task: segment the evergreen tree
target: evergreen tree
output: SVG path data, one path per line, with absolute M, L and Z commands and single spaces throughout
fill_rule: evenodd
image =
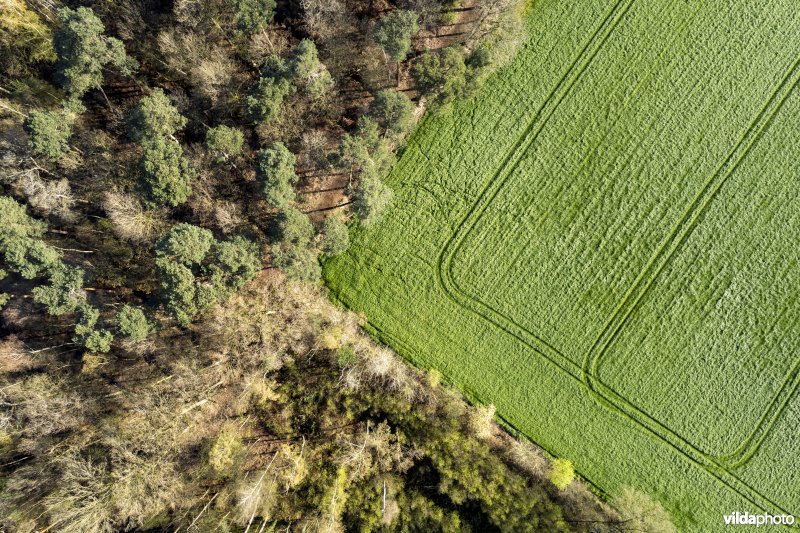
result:
M 180 223 L 174 226 L 156 242 L 156 253 L 157 257 L 167 258 L 187 266 L 196 265 L 202 263 L 215 241 L 210 231 L 187 223 Z
M 414 106 L 409 97 L 403 93 L 395 90 L 383 90 L 378 92 L 369 107 L 370 116 L 376 120 L 384 129 L 387 133 L 398 137 L 403 136 L 409 132 L 413 126 L 414 122 Z
M 362 173 L 353 195 L 353 199 L 355 210 L 361 223 L 365 226 L 371 225 L 380 218 L 384 211 L 391 203 L 393 196 L 392 190 L 384 184 L 376 173 L 371 171 L 362 172 Z
M 137 140 L 147 140 L 159 136 L 171 136 L 177 131 L 185 127 L 187 120 L 178 112 L 162 89 L 156 87 L 146 96 L 141 99 L 137 106 L 133 108 L 128 118 L 128 125 L 131 137 Z
M 214 263 L 213 267 L 219 270 L 222 283 L 228 288 L 236 290 L 255 277 L 262 267 L 260 249 L 258 245 L 240 236 L 237 236 L 229 240 L 216 243 L 214 250 Z
M 74 115 L 66 109 L 55 111 L 32 111 L 25 120 L 23 126 L 29 137 L 29 146 L 34 154 L 42 156 L 51 161 L 55 161 L 68 150 L 68 140 L 71 135 L 74 121 Z
M 415 64 L 412 71 L 419 91 L 429 98 L 433 106 L 445 106 L 458 98 L 465 96 L 469 88 L 468 84 L 467 69 L 463 54 L 458 47 L 451 46 L 434 52 L 426 52 Z
M 300 247 L 307 246 L 311 241 L 314 235 L 314 231 L 313 226 L 307 215 L 303 213 L 295 207 L 287 206 L 283 210 L 279 216 L 278 221 L 282 243 L 289 246 Z
M 95 308 L 85 303 L 78 308 L 77 319 L 73 341 L 82 345 L 88 350 L 94 352 L 105 353 L 110 350 L 113 339 L 113 335 L 110 331 L 97 328 L 97 323 L 99 319 L 99 311 Z
M 336 256 L 346 251 L 350 243 L 348 229 L 345 223 L 340 218 L 333 216 L 326 218 L 323 224 L 323 239 L 321 249 L 327 256 Z
M 185 202 L 191 193 L 191 182 L 195 174 L 183 156 L 183 150 L 177 142 L 159 136 L 144 142 L 144 151 L 140 163 L 140 167 L 142 171 L 144 188 L 151 201 L 157 204 L 167 204 L 175 207 Z
M 160 258 L 155 261 L 160 282 L 161 295 L 166 309 L 181 325 L 188 326 L 193 318 L 199 311 L 196 299 L 197 294 L 194 275 L 188 267 L 180 263 L 167 258 Z
M 268 204 L 272 207 L 282 207 L 295 198 L 293 186 L 299 179 L 295 172 L 296 157 L 281 142 L 277 142 L 258 152 L 258 165 L 256 169 L 256 176 L 262 187 L 262 192 Z
M 265 30 L 273 21 L 276 4 L 275 0 L 236 0 L 235 5 L 235 14 L 234 18 L 239 31 L 246 36 L 250 36 Z
M 397 10 L 386 15 L 379 21 L 373 34 L 373 39 L 376 45 L 383 49 L 388 56 L 399 62 L 405 59 L 411 47 L 411 38 L 418 32 L 419 28 L 417 20 L 418 16 L 416 12 L 407 10 Z
M 308 39 L 302 39 L 295 47 L 292 52 L 290 64 L 291 75 L 306 94 L 316 98 L 321 96 L 327 92 L 334 84 L 332 77 L 323 63 L 319 60 L 317 48 L 314 42 Z
M 61 260 L 61 255 L 59 251 L 40 240 L 21 236 L 13 236 L 0 242 L 5 257 L 5 261 L 9 268 L 18 273 L 25 279 L 32 279 L 38 276 L 43 272 L 59 264 Z
M 223 125 L 207 130 L 206 139 L 206 146 L 214 155 L 218 163 L 224 162 L 230 158 L 239 155 L 242 151 L 244 140 L 244 135 L 241 130 Z
M 127 57 L 121 41 L 103 35 L 105 29 L 100 19 L 96 17 L 90 8 L 79 7 L 75 10 L 65 7 L 58 10 L 58 16 L 61 21 L 61 26 L 54 35 L 54 46 L 58 59 L 56 66 L 56 74 L 58 79 L 70 95 L 78 97 L 84 94 L 87 90 L 100 87 L 103 79 L 103 68 L 108 64 L 112 64 L 125 73 L 130 72 L 135 67 L 135 63 Z
M 45 306 L 50 315 L 59 315 L 76 310 L 86 300 L 86 295 L 83 289 L 84 271 L 80 268 L 66 265 L 59 261 L 50 268 L 48 284 L 34 287 L 32 291 L 34 301 Z
M 118 311 L 116 318 L 119 332 L 124 336 L 135 342 L 145 340 L 152 330 L 153 326 L 148 321 L 142 309 L 126 304 Z
M 281 246 L 274 251 L 273 256 L 273 261 L 274 265 L 282 270 L 290 278 L 314 282 L 319 280 L 321 276 L 321 268 L 315 250 L 307 247 L 289 246 Z
M 285 79 L 268 76 L 261 76 L 253 87 L 245 102 L 246 109 L 249 117 L 256 123 L 267 123 L 273 121 L 278 115 L 283 104 L 284 98 L 289 94 L 291 87 L 290 83 Z

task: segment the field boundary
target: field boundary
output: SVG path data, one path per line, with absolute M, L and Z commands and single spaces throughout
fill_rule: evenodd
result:
M 450 300 L 478 315 L 531 348 L 562 371 L 582 384 L 598 404 L 632 421 L 675 450 L 729 488 L 760 508 L 788 514 L 781 506 L 756 490 L 730 471 L 746 463 L 757 451 L 800 385 L 800 358 L 794 364 L 754 429 L 741 445 L 730 454 L 716 456 L 705 453 L 631 403 L 600 380 L 596 373 L 600 361 L 613 343 L 639 302 L 677 250 L 696 226 L 705 209 L 761 136 L 800 80 L 800 59 L 795 62 L 716 171 L 707 181 L 655 253 L 641 271 L 616 308 L 579 366 L 542 338 L 458 287 L 453 276 L 453 259 L 467 236 L 473 229 L 549 119 L 597 54 L 635 0 L 621 0 L 616 3 L 536 112 L 531 121 L 446 242 L 440 252 L 435 269 L 436 282 Z

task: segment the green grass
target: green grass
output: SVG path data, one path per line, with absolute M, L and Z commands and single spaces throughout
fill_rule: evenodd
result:
M 582 1 L 580 9 L 552 1 L 537 2 L 529 18 L 530 40 L 516 61 L 487 84 L 474 100 L 458 105 L 451 116 L 425 119 L 388 181 L 396 193 L 395 205 L 375 229 L 357 232 L 349 253 L 326 264 L 325 279 L 338 300 L 367 315 L 373 332 L 417 364 L 436 368 L 477 401 L 494 403 L 507 422 L 558 456 L 571 458 L 582 475 L 611 494 L 627 483 L 658 496 L 675 514 L 682 529 L 709 531 L 722 527 L 722 515 L 734 510 L 800 514 L 798 408 L 793 397 L 797 381 L 800 292 L 800 208 L 798 204 L 800 97 L 794 87 L 800 78 L 800 13 L 792 1 L 778 0 L 756 7 L 747 2 Z

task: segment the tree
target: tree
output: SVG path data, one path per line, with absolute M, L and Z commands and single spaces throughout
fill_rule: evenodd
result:
M 113 334 L 108 330 L 96 328 L 99 317 L 99 312 L 96 308 L 84 303 L 78 309 L 78 314 L 73 341 L 82 345 L 87 349 L 93 352 L 105 353 L 110 350 L 113 339 Z
M 25 0 L 6 0 L 0 4 L 0 67 L 5 67 L 6 72 L 13 74 L 24 72 L 28 64 L 38 62 L 53 62 L 56 58 L 52 43 L 52 34 L 50 28 L 44 24 L 38 14 L 27 6 Z
M 183 156 L 182 147 L 176 142 L 159 136 L 144 142 L 144 151 L 140 163 L 140 167 L 142 171 L 144 188 L 151 201 L 157 204 L 167 204 L 175 207 L 185 202 L 191 193 L 191 182 L 195 174 Z
M 223 125 L 208 129 L 206 136 L 206 146 L 215 156 L 217 162 L 220 163 L 238 155 L 242 152 L 244 141 L 244 135 L 241 130 Z
M 678 530 L 673 524 L 669 514 L 660 503 L 647 495 L 639 492 L 630 487 L 625 487 L 614 501 L 614 505 L 620 514 L 619 530 L 623 531 L 657 533 L 674 533 Z
M 167 258 L 160 258 L 155 261 L 160 284 L 161 294 L 166 309 L 181 325 L 188 326 L 193 318 L 199 311 L 196 300 L 195 276 L 187 266 Z
M 147 319 L 142 309 L 126 304 L 118 311 L 116 318 L 119 332 L 124 336 L 135 342 L 142 341 L 149 335 L 153 328 Z
M 237 29 L 246 36 L 250 36 L 256 33 L 264 31 L 273 21 L 276 5 L 275 0 L 236 0 L 236 9 L 234 19 L 237 25 Z
M 0 196 L 0 250 L 4 255 L 5 262 L 11 270 L 18 273 L 25 279 L 32 279 L 60 262 L 61 256 L 56 249 L 39 240 L 46 229 L 46 223 L 28 216 L 25 207 L 9 197 Z
M 292 50 L 290 64 L 291 72 L 293 77 L 303 80 L 310 78 L 319 69 L 320 63 L 316 46 L 312 40 L 303 38 Z
M 333 216 L 326 218 L 323 224 L 323 239 L 321 249 L 327 256 L 336 256 L 346 251 L 350 244 L 348 229 L 345 223 L 340 218 Z
M 369 226 L 379 219 L 385 210 L 391 203 L 393 196 L 392 190 L 384 184 L 375 172 L 368 171 L 362 173 L 358 184 L 353 195 L 353 200 L 356 213 L 361 223 L 365 226 Z
M 261 269 L 262 265 L 259 246 L 241 236 L 236 236 L 229 240 L 216 243 L 214 253 L 215 267 L 221 269 L 224 284 L 234 290 L 238 289 L 248 281 L 254 278 Z
M 2 241 L 2 247 L 5 257 L 5 261 L 9 268 L 18 273 L 25 279 L 33 279 L 43 272 L 60 263 L 61 255 L 56 249 L 40 240 L 21 236 L 13 236 Z
M 396 136 L 401 137 L 408 133 L 414 125 L 414 106 L 409 97 L 400 91 L 386 89 L 379 91 L 371 103 L 369 110 L 370 116 L 376 120 L 384 129 L 388 133 Z
M 290 66 L 292 76 L 305 93 L 315 98 L 323 95 L 335 84 L 330 74 L 325 65 L 320 62 L 317 49 L 315 43 L 308 39 L 302 39 L 294 48 L 291 55 Z
M 86 294 L 83 289 L 84 271 L 80 268 L 66 265 L 59 261 L 49 269 L 49 284 L 33 287 L 32 292 L 34 301 L 45 306 L 50 315 L 59 315 L 76 310 L 86 299 Z
M 187 223 L 179 223 L 173 227 L 156 242 L 156 257 L 167 258 L 185 265 L 189 266 L 201 263 L 215 243 L 215 239 L 210 231 Z
M 278 222 L 282 243 L 290 246 L 301 247 L 307 246 L 310 242 L 314 235 L 314 231 L 313 226 L 307 215 L 303 213 L 295 207 L 288 206 L 283 209 L 278 218 Z
M 277 142 L 258 152 L 258 165 L 256 169 L 256 177 L 262 187 L 262 192 L 269 206 L 277 208 L 285 206 L 288 202 L 295 199 L 295 194 L 292 186 L 299 180 L 295 172 L 296 157 L 281 142 Z
M 313 248 L 293 246 L 281 246 L 274 251 L 273 256 L 273 261 L 274 265 L 282 270 L 290 278 L 314 282 L 320 279 L 321 275 L 321 268 L 316 254 Z
M 186 125 L 187 121 L 172 104 L 161 88 L 155 88 L 146 96 L 141 99 L 137 106 L 133 108 L 128 118 L 128 125 L 131 137 L 137 140 L 145 140 L 160 136 L 171 136 Z
M 418 32 L 419 28 L 417 20 L 418 16 L 416 12 L 405 10 L 397 10 L 386 15 L 379 21 L 373 34 L 373 39 L 376 45 L 380 47 L 390 57 L 399 62 L 405 59 L 411 47 L 411 37 Z
M 34 154 L 42 156 L 52 161 L 59 159 L 68 149 L 68 140 L 71 135 L 74 122 L 74 115 L 67 109 L 55 111 L 32 111 L 25 120 L 23 125 L 24 129 L 29 136 L 29 145 Z
M 291 89 L 290 83 L 285 79 L 262 75 L 253 87 L 245 102 L 246 109 L 249 117 L 256 123 L 269 123 L 277 117 L 283 104 L 284 98 L 288 95 Z
M 355 135 L 345 134 L 342 139 L 338 154 L 340 164 L 349 169 L 351 173 L 356 170 L 364 172 L 371 172 L 379 176 L 386 174 L 394 162 L 394 156 L 385 138 L 381 136 L 377 122 L 369 117 L 361 117 L 358 122 L 357 130 Z
M 208 449 L 208 462 L 214 473 L 220 478 L 224 478 L 233 476 L 241 466 L 246 454 L 246 451 L 239 437 L 236 426 L 230 425 L 222 430 Z
M 30 217 L 27 213 L 25 206 L 15 201 L 14 199 L 7 196 L 0 196 L 0 245 L 6 240 L 13 237 L 25 237 L 32 238 L 41 237 L 47 229 L 47 225 L 43 221 Z
M 54 34 L 54 46 L 58 59 L 56 66 L 56 77 L 71 96 L 81 97 L 88 89 L 101 87 L 103 78 L 102 69 L 108 64 L 114 65 L 124 73 L 128 73 L 135 67 L 135 63 L 127 57 L 121 41 L 103 35 L 105 29 L 100 19 L 96 17 L 90 8 L 80 7 L 74 10 L 65 7 L 58 10 L 58 16 L 62 23 L 61 27 Z
M 466 93 L 468 89 L 467 82 L 467 67 L 464 60 L 464 55 L 458 47 L 451 46 L 434 52 L 425 52 L 414 65 L 412 72 L 420 92 L 430 99 L 434 106 L 445 106 Z
M 560 490 L 566 489 L 575 479 L 575 473 L 573 465 L 570 460 L 558 458 L 552 461 L 549 479 L 554 486 Z
M 37 173 L 29 173 L 21 179 L 22 188 L 30 206 L 39 214 L 48 215 L 53 214 L 65 221 L 72 221 L 76 218 L 72 210 L 75 202 L 69 182 L 66 178 L 58 179 L 44 179 Z

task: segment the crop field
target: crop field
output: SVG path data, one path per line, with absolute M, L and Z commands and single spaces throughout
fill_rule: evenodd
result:
M 735 510 L 800 515 L 800 402 L 795 394 L 800 378 L 800 29 L 800 12 L 794 2 L 620 0 L 568 3 L 546 0 L 535 3 L 528 18 L 530 40 L 514 63 L 494 77 L 473 100 L 458 105 L 450 115 L 426 119 L 411 139 L 389 182 L 396 194 L 394 206 L 375 228 L 355 231 L 352 249 L 325 265 L 325 278 L 335 298 L 367 316 L 373 333 L 418 365 L 437 369 L 476 401 L 495 404 L 504 421 L 557 456 L 570 458 L 584 477 L 610 495 L 629 484 L 656 496 L 672 511 L 681 530 L 710 531 L 723 528 L 722 516 Z

